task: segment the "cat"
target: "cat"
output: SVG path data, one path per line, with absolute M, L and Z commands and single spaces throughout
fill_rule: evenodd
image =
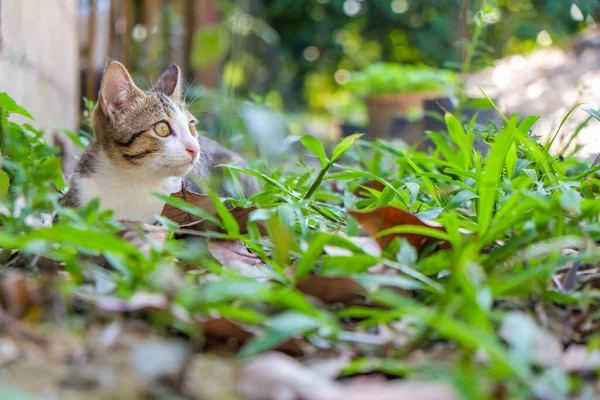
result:
M 180 190 L 185 178 L 186 186 L 199 190 L 192 177 L 206 179 L 219 174 L 215 166 L 219 164 L 236 164 L 243 169 L 247 167 L 245 160 L 240 156 L 198 133 L 196 129 L 197 119 L 190 113 L 183 100 L 181 71 L 175 63 L 163 73 L 150 91 L 143 91 L 136 86 L 125 67 L 117 61 L 111 61 L 105 68 L 99 91 L 98 101 L 92 113 L 93 141 L 81 157 L 73 175 L 69 189 L 62 199 L 62 204 L 67 207 L 79 207 L 98 197 L 101 209 L 113 209 L 115 219 L 154 223 L 156 216 L 161 214 L 165 202 L 150 193 L 154 192 L 168 195 Z M 259 190 L 258 181 L 252 176 L 240 174 L 239 181 L 246 197 Z M 217 192 L 232 195 L 224 184 Z

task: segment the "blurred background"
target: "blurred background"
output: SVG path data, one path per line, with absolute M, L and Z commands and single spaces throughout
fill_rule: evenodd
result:
M 290 134 L 311 133 L 329 140 L 361 129 L 378 138 L 405 134 L 410 145 L 411 124 L 427 115 L 429 101 L 454 103 L 461 93 L 474 93 L 479 85 L 508 112 L 548 115 L 546 130 L 550 130 L 578 100 L 597 102 L 594 94 L 600 80 L 600 35 L 595 34 L 599 5 L 596 0 L 350 0 L 5 0 L 0 2 L 0 87 L 36 115 L 42 128 L 66 128 L 77 132 L 86 112 L 86 99 L 95 101 L 104 64 L 113 58 L 125 64 L 140 87 L 147 90 L 166 66 L 174 62 L 181 66 L 187 83 L 186 97 L 209 135 L 232 140 L 238 132 L 259 131 L 266 142 Z M 417 135 L 430 125 L 416 125 Z M 386 121 L 375 127 L 377 120 Z

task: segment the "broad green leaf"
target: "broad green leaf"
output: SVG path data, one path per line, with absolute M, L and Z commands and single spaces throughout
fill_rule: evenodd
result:
M 365 254 L 355 254 L 348 256 L 324 256 L 322 260 L 321 273 L 326 276 L 332 276 L 362 273 L 367 271 L 369 267 L 376 265 L 379 261 L 380 258 Z
M 44 228 L 30 233 L 22 237 L 21 241 L 23 245 L 36 240 L 42 240 L 57 243 L 66 243 L 101 252 L 116 253 L 116 254 L 129 255 L 142 259 L 144 258 L 140 250 L 126 241 L 116 237 L 111 234 L 79 229 L 74 227 L 57 225 L 49 228 Z
M 470 200 L 480 197 L 476 195 L 478 194 L 473 193 L 473 191 L 469 190 L 463 190 L 454 196 L 446 206 L 447 209 L 455 209 L 462 206 L 464 204 Z
M 6 194 L 7 193 L 10 186 L 10 181 L 9 177 L 4 170 L 0 170 L 0 197 Z
M 6 112 L 11 113 L 19 114 L 28 118 L 32 120 L 36 119 L 24 108 L 19 105 L 5 92 L 0 92 L 0 105 Z
M 352 147 L 356 140 L 363 136 L 363 134 L 354 134 L 347 137 L 340 143 L 338 145 L 334 150 L 331 157 L 330 163 L 332 164 L 336 162 L 340 157 Z
M 207 304 L 216 303 L 231 302 L 237 300 L 242 300 L 254 302 L 263 301 L 269 299 L 271 295 L 269 284 L 248 279 L 241 280 L 225 279 L 224 280 L 208 282 L 203 284 L 197 289 L 197 294 L 194 298 L 200 307 Z
M 462 153 L 460 158 L 463 162 L 462 161 L 462 166 L 467 169 L 471 168 L 472 161 L 472 157 L 471 155 L 473 151 L 471 136 L 466 133 L 463 127 L 458 119 L 454 115 L 450 113 L 445 113 L 445 120 L 449 133 L 453 140 L 458 146 Z
M 231 237 L 239 237 L 240 233 L 240 228 L 238 223 L 231 213 L 215 193 L 205 188 L 206 193 L 210 197 L 213 202 L 216 211 L 218 215 L 221 219 L 223 223 L 223 227 Z
M 310 244 L 307 250 L 303 255 L 297 265 L 296 270 L 296 280 L 297 282 L 308 275 L 315 267 L 317 261 L 323 252 L 324 246 L 330 242 L 330 236 L 322 234 L 317 234 L 313 239 Z
M 574 214 L 581 215 L 581 207 L 583 199 L 579 192 L 569 187 L 565 187 L 560 197 L 560 203 L 563 209 L 569 212 L 576 213 Z
M 320 141 L 313 136 L 309 135 L 304 135 L 301 139 L 302 144 L 307 148 L 313 152 L 318 158 L 320 162 L 322 169 L 327 165 L 328 161 L 325 151 Z
M 286 311 L 273 317 L 265 322 L 266 330 L 264 334 L 256 337 L 249 341 L 242 349 L 240 353 L 240 357 L 246 357 L 264 352 L 273 349 L 287 340 L 307 333 L 316 330 L 322 323 L 317 319 L 297 311 Z

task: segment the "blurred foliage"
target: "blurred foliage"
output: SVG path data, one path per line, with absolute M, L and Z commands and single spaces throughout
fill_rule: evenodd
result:
M 527 52 L 539 46 L 537 39 L 540 32 L 547 31 L 555 43 L 589 25 L 594 25 L 593 14 L 598 8 L 598 2 L 593 0 L 568 1 L 564 0 L 491 0 L 482 3 L 470 0 L 272 0 L 267 2 L 264 11 L 267 23 L 277 31 L 280 37 L 281 48 L 273 65 L 284 80 L 291 83 L 294 93 L 304 93 L 304 98 L 290 97 L 290 105 L 302 105 L 304 99 L 313 110 L 326 110 L 328 105 L 336 102 L 337 90 L 347 82 L 352 72 L 362 69 L 379 60 L 402 63 L 421 63 L 434 66 L 457 67 L 464 59 L 463 51 L 477 24 L 483 24 L 487 27 L 473 56 L 480 62 L 472 67 L 479 68 L 488 65 L 490 61 L 503 55 Z M 466 5 L 468 9 L 464 14 L 459 11 Z
M 441 91 L 455 80 L 455 74 L 451 71 L 424 66 L 405 66 L 397 64 L 387 63 L 375 63 L 362 71 L 355 73 L 349 85 L 350 90 L 361 97 L 379 94 L 384 94 L 406 92 Z

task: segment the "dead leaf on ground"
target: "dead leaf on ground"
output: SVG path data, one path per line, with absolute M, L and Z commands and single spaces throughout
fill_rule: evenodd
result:
M 559 365 L 563 356 L 563 348 L 558 338 L 548 331 L 540 327 L 531 316 L 520 312 L 508 312 L 503 320 L 499 332 L 500 337 L 510 344 L 509 345 L 523 357 L 536 362 L 541 365 L 547 367 Z
M 332 396 L 320 396 L 315 398 L 315 400 L 395 400 L 405 399 L 416 400 L 457 400 L 460 398 L 452 387 L 445 383 L 432 381 L 433 382 L 404 380 L 395 382 L 368 377 L 356 379 L 352 381 L 341 389 L 340 392 Z
M 161 251 L 167 238 L 166 230 L 161 226 L 142 223 L 135 221 L 121 221 L 121 224 L 126 228 L 119 232 L 118 236 L 127 241 L 140 250 L 144 254 L 149 255 L 152 249 L 157 251 Z
M 165 295 L 157 293 L 138 292 L 129 299 L 124 299 L 113 297 L 103 297 L 96 299 L 91 300 L 100 311 L 121 313 L 139 311 L 163 311 L 169 309 L 169 302 Z
M 229 345 L 236 347 L 240 346 L 255 336 L 257 332 L 253 329 L 245 327 L 238 323 L 224 318 L 217 317 L 206 319 L 200 323 L 203 329 L 204 334 L 209 338 L 218 339 L 225 342 Z M 298 341 L 294 340 L 287 340 L 275 349 L 291 355 L 299 356 L 305 354 L 300 346 Z
M 34 297 L 33 290 L 29 283 L 26 275 L 22 271 L 12 270 L 0 278 L 0 302 L 3 308 L 10 316 L 19 317 L 23 316 L 34 304 Z
M 197 194 L 190 191 L 182 185 L 182 189 L 178 192 L 171 194 L 171 197 L 175 197 L 192 204 L 197 207 L 202 209 L 211 214 L 215 214 L 216 213 L 214 205 L 209 196 L 202 194 Z M 181 225 L 187 225 L 202 220 L 202 218 L 191 214 L 169 204 L 165 204 L 161 215 Z
M 238 379 L 236 383 L 236 388 L 239 394 L 244 398 L 252 400 L 307 399 L 326 399 L 318 396 L 333 396 L 339 393 L 339 389 L 331 379 L 307 368 L 297 360 L 278 352 L 270 352 L 252 358 L 242 364 L 238 374 Z
M 227 353 L 219 353 L 215 354 L 207 353 L 202 353 L 193 357 L 186 369 L 184 383 L 184 392 L 193 394 L 192 398 L 198 399 L 215 400 L 242 400 L 237 395 L 233 386 L 235 379 L 235 372 L 238 361 L 233 354 Z
M 398 226 L 407 225 L 433 228 L 443 231 L 443 227 L 432 222 L 427 222 L 420 219 L 414 215 L 394 207 L 386 206 L 370 211 L 365 212 L 355 211 L 349 211 L 349 214 L 355 218 L 367 233 L 374 236 L 383 231 Z M 432 238 L 427 235 L 404 233 L 386 235 L 378 238 L 377 241 L 381 247 L 385 249 L 392 241 L 396 237 L 405 237 L 409 243 L 418 250 L 422 249 Z
M 349 364 L 352 358 L 351 353 L 347 351 L 332 351 L 322 350 L 307 357 L 302 358 L 301 361 L 308 369 L 317 373 L 322 377 L 326 377 L 333 380 L 337 378 L 345 367 Z
M 370 237 L 359 237 L 347 236 L 341 233 L 338 235 L 345 238 L 353 243 L 357 246 L 361 248 L 366 254 L 371 255 L 375 257 L 380 257 L 382 252 L 380 247 L 376 240 Z M 324 250 L 327 255 L 334 256 L 349 256 L 353 255 L 353 252 L 347 249 L 330 245 L 324 246 Z
M 583 345 L 572 345 L 563 353 L 562 364 L 562 368 L 567 372 L 588 372 L 597 370 L 600 366 L 600 350 L 591 350 Z
M 161 215 L 177 223 L 182 228 L 198 231 L 218 230 L 214 223 L 202 218 L 182 210 L 167 203 L 164 207 Z M 182 184 L 182 188 L 179 192 L 171 194 L 171 197 L 175 197 L 190 203 L 199 208 L 212 215 L 217 215 L 213 201 L 209 196 L 192 192 Z M 249 220 L 249 215 L 257 208 L 253 206 L 248 208 L 236 207 L 230 209 L 229 211 L 232 216 L 238 223 L 241 233 L 246 233 Z M 261 234 L 266 235 L 266 229 L 262 223 L 257 222 L 257 226 Z
M 269 400 L 290 399 L 313 400 L 396 400 L 400 399 L 423 400 L 455 400 L 459 398 L 454 390 L 447 385 L 439 382 L 396 381 L 368 378 L 358 378 L 351 380 L 349 384 L 343 384 L 333 381 L 329 376 L 310 369 L 295 359 L 276 352 L 271 352 L 251 358 L 240 367 L 236 387 L 239 394 L 245 398 L 252 400 Z
M 208 250 L 215 259 L 225 267 L 229 267 L 236 270 L 245 276 L 264 280 L 268 279 L 269 275 L 268 268 L 256 254 L 249 251 L 242 241 L 236 240 L 210 240 L 208 243 Z
M 345 277 L 327 277 L 316 275 L 309 275 L 300 281 L 297 285 L 297 289 L 304 293 L 315 297 L 326 303 L 346 302 L 358 296 L 364 296 L 367 292 L 361 285 L 351 278 Z
M 134 345 L 131 350 L 131 360 L 135 369 L 144 381 L 150 382 L 165 378 L 168 378 L 174 381 L 179 380 L 185 366 L 191 355 L 190 348 L 187 342 L 180 339 L 154 339 L 141 342 Z

